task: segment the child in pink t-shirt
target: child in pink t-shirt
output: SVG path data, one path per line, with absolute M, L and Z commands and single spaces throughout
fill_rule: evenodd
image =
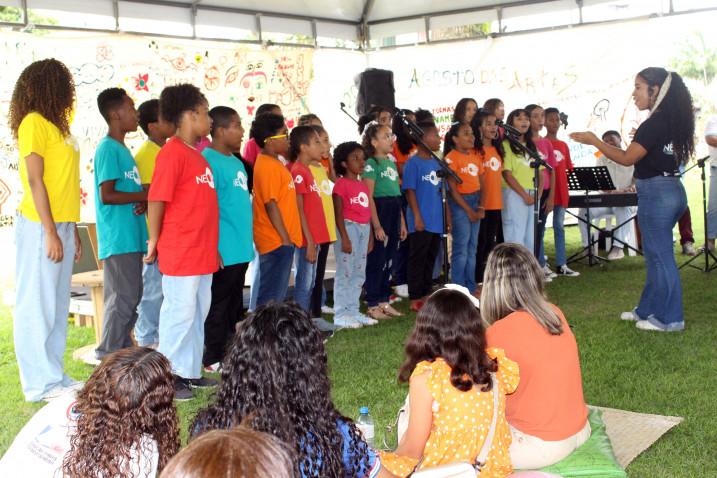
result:
M 341 327 L 358 328 L 364 325 L 375 325 L 377 321 L 359 312 L 359 301 L 362 285 L 365 281 L 366 261 L 368 251 L 371 246 L 372 238 L 370 227 L 369 189 L 359 178 L 364 169 L 366 156 L 363 147 L 355 142 L 345 142 L 335 148 L 333 160 L 335 172 L 339 177 L 333 189 L 333 198 L 337 230 L 337 240 L 334 245 L 336 260 L 336 271 L 334 287 L 334 324 Z

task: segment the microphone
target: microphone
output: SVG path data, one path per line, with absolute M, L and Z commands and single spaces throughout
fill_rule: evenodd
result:
M 405 110 L 397 108 L 394 108 L 394 117 L 398 117 L 411 134 L 418 138 L 422 138 L 424 134 L 423 130 L 414 122 L 409 120 L 406 116 Z
M 522 136 L 523 134 L 518 130 L 514 127 L 505 123 L 501 120 L 496 119 L 496 125 L 504 128 L 507 134 L 508 134 L 512 136 Z
M 704 167 L 705 162 L 708 161 L 711 157 L 712 156 L 708 155 L 704 157 L 696 160 L 698 166 L 700 167 Z
M 344 102 L 340 102 L 340 110 L 358 125 L 358 121 L 349 113 L 345 110 L 346 105 L 345 104 Z
M 343 109 L 347 106 L 345 104 L 344 102 L 340 102 L 340 108 Z
M 559 119 L 565 129 L 567 129 L 568 123 L 568 116 L 566 113 L 562 112 L 560 112 L 559 115 Z

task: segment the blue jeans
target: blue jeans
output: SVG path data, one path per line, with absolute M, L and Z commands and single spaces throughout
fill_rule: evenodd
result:
M 567 261 L 566 252 L 565 234 L 564 227 L 565 207 L 555 205 L 553 211 L 552 225 L 554 237 L 555 249 L 555 265 L 558 267 L 565 265 Z
M 162 275 L 162 286 L 164 298 L 160 311 L 159 334 L 159 343 L 158 350 L 170 361 L 173 373 L 183 378 L 197 379 L 201 377 L 202 360 L 204 344 L 204 322 L 211 306 L 211 296 L 212 274 L 194 276 L 176 276 Z
M 717 165 L 710 166 L 710 177 L 709 192 L 708 207 L 707 226 L 706 224 L 709 239 L 713 239 L 717 238 Z
M 642 243 L 647 271 L 646 282 L 638 305 L 635 311 L 639 318 L 650 321 L 654 325 L 668 331 L 680 330 L 684 329 L 681 282 L 674 254 L 672 238 L 672 230 L 687 206 L 686 192 L 679 178 L 658 176 L 653 178 L 636 180 L 638 199 L 638 220 L 642 236 Z
M 139 346 L 146 346 L 158 343 L 158 332 L 160 311 L 163 299 L 162 288 L 162 275 L 158 267 L 158 261 L 151 264 L 144 264 L 142 273 L 143 291 L 142 297 L 137 309 L 138 317 L 134 330 L 135 338 Z
M 397 253 L 400 236 L 401 214 L 401 197 L 383 197 L 374 199 L 379 221 L 386 235 L 386 241 L 374 241 L 374 246 L 367 258 L 365 289 L 366 293 L 365 300 L 370 308 L 381 303 L 388 302 L 391 294 L 390 277 L 393 261 Z
M 260 285 L 260 255 L 254 246 L 254 256 L 252 260 L 249 264 L 250 280 L 250 297 L 248 311 L 250 312 L 256 309 Z
M 281 302 L 285 299 L 288 287 L 293 260 L 295 247 L 291 246 L 280 246 L 272 251 L 265 254 L 260 255 L 259 265 L 260 275 L 256 307 L 263 305 L 271 301 Z
M 371 229 L 369 224 L 361 224 L 345 219 L 345 226 L 352 248 L 351 254 L 342 253 L 341 235 L 337 233 L 338 240 L 334 244 L 334 250 L 336 258 L 336 273 L 334 281 L 334 302 L 335 318 L 343 319 L 356 317 L 359 313 L 359 302 L 361 291 L 366 275 L 366 263 L 368 246 Z
M 56 228 L 63 245 L 63 260 L 57 264 L 46 257 L 45 233 L 41 223 L 35 222 L 18 215 L 15 228 L 16 244 L 16 269 L 15 273 L 16 293 L 13 329 L 15 350 L 23 393 L 27 401 L 40 401 L 46 392 L 58 385 L 68 385 L 73 381 L 63 373 L 63 357 L 66 346 L 73 258 L 75 249 L 75 223 L 56 223 Z
M 296 270 L 295 279 L 293 300 L 299 304 L 305 311 L 309 312 L 311 297 L 315 281 L 317 268 L 317 261 L 311 263 L 306 259 L 307 251 L 306 247 L 296 248 L 294 254 L 294 261 Z M 315 246 L 317 253 L 318 260 L 318 246 Z
M 471 222 L 466 211 L 451 199 L 449 203 L 452 222 L 452 235 L 453 243 L 451 257 L 451 282 L 467 287 L 472 292 L 476 290 L 475 272 L 476 268 L 476 255 L 480 221 Z M 471 209 L 476 210 L 480 203 L 480 191 L 473 194 L 463 195 L 463 199 Z
M 521 244 L 533 253 L 534 237 L 533 223 L 534 225 L 533 205 L 527 205 L 521 197 L 514 191 L 510 188 L 503 188 L 503 198 L 502 221 L 504 242 Z M 532 195 L 531 191 L 526 192 Z

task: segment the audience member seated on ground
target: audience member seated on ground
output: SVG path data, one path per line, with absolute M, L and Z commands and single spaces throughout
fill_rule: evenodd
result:
M 292 456 L 288 449 L 273 435 L 252 430 L 242 426 L 228 430 L 214 430 L 204 434 L 193 441 L 184 449 L 172 458 L 161 474 L 161 478 L 195 478 L 218 477 L 251 478 L 293 478 Z
M 85 477 L 154 477 L 179 449 L 178 419 L 173 401 L 174 382 L 169 361 L 157 351 L 143 347 L 133 347 L 120 350 L 106 356 L 77 395 L 70 393 L 57 397 L 37 412 L 20 432 L 0 462 L 0 477 L 26 476 L 36 478 L 60 476 Z
M 587 419 L 587 408 L 584 401 L 577 343 L 562 312 L 544 296 L 544 274 L 533 254 L 524 247 L 516 244 L 506 243 L 497 246 L 488 258 L 481 298 L 481 313 L 490 326 L 486 333 L 488 346 L 502 348 L 507 357 L 518 363 L 521 381 L 516 390 L 507 400 L 506 415 L 512 434 L 510 457 L 515 469 L 535 469 L 553 464 L 563 459 L 587 440 L 591 432 Z
M 242 423 L 256 430 L 272 434 L 286 444 L 295 454 L 294 475 L 304 477 L 390 477 L 381 468 L 380 460 L 364 441 L 353 421 L 341 415 L 331 401 L 326 357 L 321 334 L 298 304 L 270 302 L 267 306 L 261 306 L 241 324 L 225 357 L 222 372 L 222 381 L 217 391 L 215 402 L 199 412 L 190 429 L 193 437 L 214 429 L 229 429 Z
M 442 289 L 432 294 L 418 313 L 415 326 L 406 344 L 406 358 L 399 372 L 399 381 L 409 381 L 408 426 L 395 452 L 381 452 L 382 466 L 395 475 L 407 478 L 416 468 L 423 469 L 459 462 L 474 462 L 480 452 L 493 420 L 494 400 L 490 373 L 496 373 L 496 383 L 499 387 L 499 406 L 497 423 L 487 460 L 480 474 L 481 478 L 506 477 L 512 470 L 508 449 L 511 438 L 508 424 L 505 417 L 506 394 L 514 392 L 519 380 L 518 369 L 515 363 L 507 359 L 503 351 L 498 349 L 486 349 L 485 333 L 478 310 L 465 287 L 463 291 Z

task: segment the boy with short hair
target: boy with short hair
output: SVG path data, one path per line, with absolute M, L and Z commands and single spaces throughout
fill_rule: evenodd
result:
M 154 171 L 157 156 L 161 148 L 169 137 L 173 136 L 176 128 L 173 124 L 163 120 L 159 114 L 159 99 L 152 99 L 141 104 L 138 109 L 140 127 L 147 136 L 147 140 L 142 145 L 136 153 L 135 158 L 143 188 L 148 192 Z M 142 273 L 143 291 L 141 300 L 137 309 L 138 318 L 134 328 L 135 338 L 139 346 L 151 346 L 156 347 L 158 343 L 158 334 L 159 314 L 163 298 L 161 284 L 161 275 L 159 271 L 158 264 L 156 262 L 149 264 L 144 264 Z
M 232 153 L 240 151 L 244 132 L 239 115 L 234 109 L 224 106 L 216 106 L 208 113 L 212 119 L 211 134 L 211 144 L 202 151 L 202 155 L 210 165 L 213 173 L 219 208 L 219 251 L 223 265 L 213 276 L 211 288 L 211 306 L 204 325 L 205 333 L 203 363 L 206 371 L 214 372 L 218 371 L 228 344 L 234 334 L 236 325 L 243 317 L 243 292 L 245 277 L 249 263 L 254 257 L 252 221 L 252 207 L 248 186 L 248 175 L 242 161 Z
M 155 171 L 149 193 L 149 213 L 150 235 L 145 263 L 153 263 L 158 257 L 164 298 L 160 312 L 158 350 L 170 360 L 175 378 L 175 400 L 187 400 L 193 398 L 191 387 L 213 386 L 216 382 L 201 376 L 204 339 L 204 321 L 210 308 L 212 274 L 219 268 L 218 241 L 219 213 L 213 175 L 208 163 L 193 146 L 199 138 L 209 134 L 211 123 L 206 99 L 199 89 L 189 83 L 164 88 L 160 97 L 160 115 L 177 127 L 176 133 L 162 148 L 158 154 Z
M 99 110 L 109 127 L 108 134 L 99 143 L 95 153 L 95 197 L 99 259 L 104 261 L 104 323 L 101 340 L 95 352 L 97 360 L 115 351 L 132 345 L 131 332 L 137 319 L 137 307 L 142 295 L 142 255 L 146 251 L 147 229 L 144 217 L 147 193 L 142 187 L 137 166 L 124 141 L 126 133 L 136 131 L 138 124 L 137 113 L 132 100 L 122 88 L 109 88 L 100 93 L 97 100 Z
M 407 221 L 409 237 L 408 286 L 411 310 L 416 311 L 420 309 L 431 290 L 434 264 L 440 247 L 443 230 L 443 218 L 440 188 L 442 179 L 438 177 L 439 165 L 430 153 L 440 148 L 440 137 L 434 122 L 419 123 L 424 133 L 423 141 L 431 150 L 426 149 L 423 145 L 419 145 L 417 153 L 408 160 L 404 167 L 402 185 L 409 206 L 407 210 Z

